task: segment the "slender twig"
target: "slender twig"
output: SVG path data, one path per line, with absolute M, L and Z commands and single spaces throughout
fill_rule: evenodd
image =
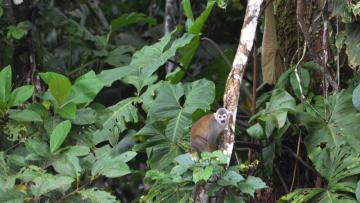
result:
M 292 180 L 290 188 L 290 192 L 292 192 L 295 180 L 297 169 L 298 165 L 298 161 L 296 158 L 295 163 L 293 174 Z M 300 150 L 301 136 L 302 135 L 299 135 L 297 145 L 297 150 L 296 154 L 298 158 L 299 156 Z
M 281 147 L 285 148 L 285 150 L 289 152 L 291 156 L 292 156 L 300 162 L 298 163 L 300 163 L 311 171 L 318 176 L 321 177 L 321 174 L 318 172 L 311 166 L 307 163 L 299 156 L 288 147 L 284 145 Z
M 230 69 L 232 68 L 231 62 L 229 60 L 224 53 L 220 48 L 212 39 L 205 37 L 200 39 L 203 41 L 208 41 L 219 53 Z
M 289 192 L 288 186 L 287 186 L 285 181 L 282 176 L 277 166 L 274 167 L 276 173 L 279 178 L 280 182 L 281 182 L 284 189 L 286 193 L 290 193 Z
M 298 68 L 300 63 L 301 63 L 304 58 L 306 53 L 306 50 L 307 44 L 305 40 L 304 44 L 303 53 L 300 59 L 297 63 L 294 70 L 295 75 L 298 83 L 301 96 L 301 100 L 306 100 L 302 87 L 301 80 L 299 75 L 299 71 Z

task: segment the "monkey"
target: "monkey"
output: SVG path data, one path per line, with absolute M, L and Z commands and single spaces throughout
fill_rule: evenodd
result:
M 210 152 L 214 151 L 218 149 L 218 140 L 220 136 L 224 131 L 226 127 L 229 123 L 230 118 L 232 114 L 227 109 L 223 108 L 219 108 L 215 113 L 203 116 L 198 121 L 194 123 L 191 129 L 191 135 L 190 139 L 191 147 L 191 151 L 193 159 L 197 158 L 197 154 L 201 152 L 206 152 L 204 151 Z
M 224 131 L 226 127 L 229 123 L 232 113 L 227 110 L 228 109 L 223 108 L 219 108 L 215 113 L 203 116 L 197 121 L 193 125 L 191 129 L 190 136 L 191 149 L 192 159 L 197 161 L 199 157 L 198 154 L 205 151 L 210 152 L 214 151 L 218 149 L 218 141 L 220 136 Z M 206 186 L 198 183 L 193 188 L 191 195 L 191 202 L 196 202 L 196 198 L 198 193 L 203 195 L 207 195 L 201 193 L 201 188 Z

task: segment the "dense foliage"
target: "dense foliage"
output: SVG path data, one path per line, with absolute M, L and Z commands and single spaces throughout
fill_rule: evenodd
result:
M 360 75 L 358 71 L 360 63 L 359 31 L 360 1 L 324 1 L 331 13 L 329 20 L 334 24 L 329 35 L 329 66 L 332 74 L 339 74 L 340 91 L 331 93 L 317 61 L 309 56 L 296 56 L 303 51 L 298 44 L 304 37 L 300 34 L 295 36 L 300 40 L 294 43 L 291 31 L 294 26 L 285 17 L 292 12 L 283 9 L 281 0 L 273 2 L 275 17 L 279 20 L 278 29 L 289 23 L 284 32 L 290 40 L 279 42 L 280 46 L 288 43 L 299 48 L 296 53 L 289 45 L 289 56 L 283 56 L 282 73 L 273 85 L 257 85 L 264 78 L 251 75 L 261 49 L 255 51 L 255 59 L 250 63 L 242 86 L 236 132 L 236 142 L 230 167 L 226 167 L 228 158 L 219 151 L 201 154 L 200 161 L 191 160 L 189 134 L 193 121 L 221 106 L 226 81 L 237 44 L 246 2 L 217 0 L 199 1 L 182 0 L 178 7 L 177 27 L 170 33 L 163 33 L 164 1 L 62 1 L 0 1 L 0 135 L 0 202 L 189 202 L 193 186 L 211 183 L 207 190 L 211 195 L 224 193 L 224 202 L 270 202 L 276 198 L 280 202 L 356 202 L 360 200 L 360 147 L 360 135 L 357 131 L 360 126 Z M 251 103 L 255 95 L 250 92 L 251 83 L 258 86 L 256 103 Z M 168 62 L 176 67 L 171 71 L 164 71 Z M 259 30 L 257 41 L 264 33 L 267 28 Z M 262 19 L 261 28 L 265 26 L 266 19 Z M 286 4 L 296 3 L 290 0 Z

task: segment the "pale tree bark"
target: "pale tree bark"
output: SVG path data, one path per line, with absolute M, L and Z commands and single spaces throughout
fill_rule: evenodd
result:
M 247 6 L 243 25 L 241 31 L 240 40 L 236 54 L 233 62 L 232 69 L 228 77 L 225 89 L 224 102 L 224 107 L 228 109 L 233 115 L 228 128 L 222 138 L 221 142 L 220 149 L 224 154 L 228 156 L 228 165 L 229 165 L 232 152 L 235 140 L 234 136 L 237 110 L 240 92 L 240 88 L 243 77 L 248 59 L 249 54 L 252 49 L 253 45 L 259 17 L 261 6 L 264 0 L 249 0 Z
M 253 45 L 259 17 L 261 5 L 263 2 L 263 0 L 249 0 L 248 2 L 243 25 L 241 30 L 240 41 L 235 57 L 233 62 L 232 69 L 228 77 L 225 89 L 224 102 L 224 107 L 228 109 L 233 115 L 228 128 L 222 137 L 220 145 L 220 149 L 224 154 L 228 156 L 228 165 L 229 165 L 235 139 L 234 138 L 235 127 L 237 110 L 241 83 L 245 69 L 248 59 L 249 54 L 252 49 Z M 200 202 L 202 203 L 208 202 L 208 196 L 206 191 L 209 185 L 207 184 L 197 195 Z M 219 200 L 224 198 L 218 197 L 218 201 Z

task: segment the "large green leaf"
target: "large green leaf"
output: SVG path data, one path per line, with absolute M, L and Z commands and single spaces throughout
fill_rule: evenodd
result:
M 262 189 L 267 187 L 266 185 L 260 178 L 252 176 L 248 176 L 245 182 L 242 182 L 238 183 L 240 189 L 242 193 L 244 193 L 248 194 L 253 197 L 256 189 Z
M 10 100 L 8 102 L 9 106 L 17 106 L 23 103 L 31 97 L 34 91 L 34 87 L 31 85 L 25 85 L 27 86 L 22 86 L 18 88 L 17 88 L 13 91 L 12 92 L 10 96 Z
M 100 116 L 102 128 L 94 133 L 94 141 L 96 144 L 109 139 L 112 145 L 116 144 L 119 134 L 125 130 L 126 130 L 126 123 L 132 122 L 136 123 L 138 121 L 137 108 L 134 106 L 137 99 L 136 97 L 132 97 L 121 101 L 113 106 L 107 108 L 106 112 L 105 112 Z
M 82 170 L 80 165 L 79 160 L 76 156 L 66 155 L 63 156 L 52 163 L 53 168 L 60 174 L 70 176 L 70 177 L 78 179 L 81 173 L 81 169 Z
M 23 203 L 27 195 L 22 192 L 12 189 L 2 190 L 0 187 L 0 202 L 5 203 Z
M 53 152 L 60 148 L 64 141 L 70 131 L 71 127 L 71 122 L 68 120 L 67 120 L 60 123 L 55 127 L 50 136 L 50 151 Z
M 127 66 L 102 71 L 98 76 L 103 82 L 106 86 L 110 86 L 114 81 L 122 79 L 126 76 L 127 77 L 132 77 L 132 80 L 126 80 L 132 84 L 137 84 L 136 86 L 138 90 L 144 86 L 141 80 L 147 77 L 149 77 L 162 65 L 170 58 L 174 56 L 178 48 L 182 47 L 189 43 L 194 36 L 190 34 L 185 34 L 180 38 L 174 40 L 171 44 L 172 33 L 169 33 L 160 39 L 160 41 L 150 46 L 145 46 L 140 50 L 134 53 L 131 63 Z M 136 76 L 136 78 L 133 77 Z
M 6 104 L 10 97 L 11 91 L 12 75 L 11 68 L 12 67 L 8 66 L 6 67 L 0 71 L 0 111 L 5 109 L 7 106 Z
M 325 203 L 330 202 L 346 202 L 353 203 L 357 202 L 353 195 L 350 194 L 355 192 L 357 178 L 356 175 L 360 174 L 360 164 L 358 156 L 350 147 L 343 145 L 335 147 L 320 149 L 317 157 L 311 157 L 317 171 L 327 180 L 328 184 L 326 188 L 318 188 L 298 189 L 293 192 L 282 197 L 280 202 L 284 202 L 288 201 L 295 202 L 321 202 Z
M 215 93 L 215 84 L 212 82 L 205 79 L 200 79 L 202 80 L 198 80 L 191 83 L 186 83 L 184 87 L 184 89 L 186 100 L 184 106 L 185 110 L 192 113 L 198 109 L 207 110 L 209 109 L 209 104 L 211 104 L 214 100 L 215 96 L 214 91 Z
M 56 100 L 58 105 L 61 106 L 69 96 L 71 92 L 71 88 L 72 86 L 70 80 L 66 77 L 60 74 L 54 73 L 48 72 L 50 73 L 44 73 L 40 74 L 40 76 L 49 87 L 49 91 Z
M 152 25 L 156 24 L 156 19 L 149 17 L 142 13 L 137 13 L 133 12 L 128 14 L 123 14 L 117 18 L 111 21 L 111 24 L 113 31 L 116 31 L 123 27 L 133 24 L 142 23 L 146 23 L 150 25 Z
M 331 147 L 338 146 L 343 143 L 347 143 L 351 146 L 358 152 L 360 152 L 359 146 L 360 144 L 360 135 L 358 132 L 358 126 L 360 122 L 360 115 L 354 107 L 351 100 L 351 95 L 343 91 L 335 95 L 329 96 L 327 100 L 328 105 L 326 105 L 328 118 L 322 118 L 317 115 L 319 114 L 309 113 L 299 113 L 299 119 L 304 123 L 307 128 L 309 135 L 305 139 L 305 143 L 307 148 L 309 152 L 309 157 L 316 157 L 318 153 L 317 147 L 321 145 L 326 145 L 326 147 Z M 315 106 L 319 112 L 325 115 L 324 108 L 319 108 Z
M 121 177 L 122 176 L 130 173 L 131 172 L 127 164 L 125 163 L 127 162 L 136 156 L 136 152 L 125 152 L 125 153 L 118 155 L 114 157 L 109 154 L 101 156 L 93 165 L 91 170 L 91 174 L 93 178 L 99 175 L 103 175 L 109 178 Z
M 32 139 L 27 139 L 25 143 L 26 149 L 30 152 L 43 157 L 48 157 L 50 155 L 50 151 L 48 146 L 47 143 L 37 138 L 30 138 Z
M 11 118 L 13 120 L 25 122 L 39 122 L 43 121 L 40 115 L 34 111 L 28 110 L 23 110 L 19 111 L 15 111 L 10 113 L 9 118 Z
M 140 144 L 135 147 L 136 150 L 142 150 L 146 148 L 152 149 L 152 153 L 149 156 L 149 163 L 152 168 L 162 169 L 168 167 L 175 157 L 180 153 L 185 140 L 190 128 L 192 120 L 192 113 L 199 109 L 206 110 L 214 100 L 215 94 L 215 87 L 213 83 L 204 79 L 183 85 L 179 84 L 162 83 L 157 89 L 158 93 L 155 100 L 150 107 L 149 110 L 146 126 L 137 133 L 137 137 L 147 139 L 145 143 Z M 181 97 L 185 97 L 185 101 L 182 106 Z
M 87 73 L 78 78 L 74 83 L 72 87 L 73 93 L 74 96 L 69 100 L 77 104 L 81 104 L 83 103 L 87 105 L 88 104 L 93 101 L 95 97 L 103 87 L 103 83 L 102 82 L 96 75 L 94 71 L 91 71 Z
M 32 182 L 34 182 L 34 183 L 31 187 L 31 191 L 33 195 L 39 197 L 37 196 L 43 195 L 51 191 L 55 190 L 66 191 L 74 180 L 74 179 L 68 176 L 54 175 L 56 176 L 49 174 L 42 174 L 41 176 L 37 176 Z
M 113 196 L 109 193 L 105 191 L 100 190 L 93 188 L 89 189 L 86 189 L 78 191 L 78 192 L 84 200 L 88 200 L 92 203 L 116 203 L 118 202 L 114 196 Z

